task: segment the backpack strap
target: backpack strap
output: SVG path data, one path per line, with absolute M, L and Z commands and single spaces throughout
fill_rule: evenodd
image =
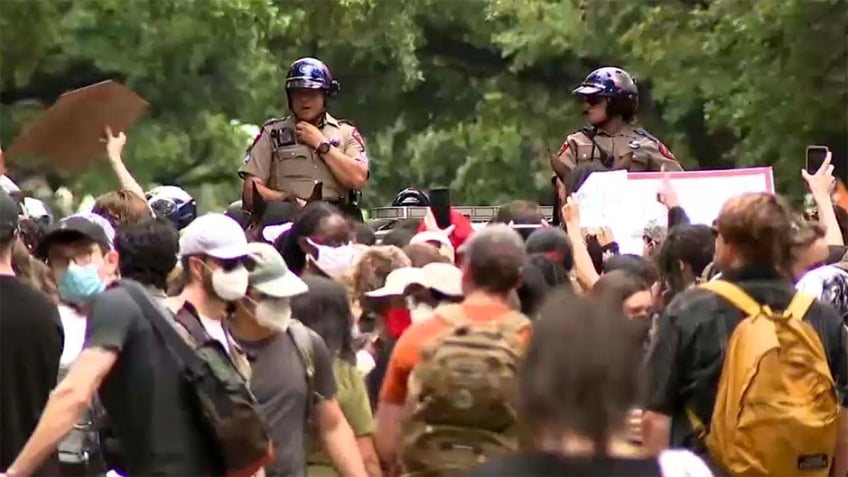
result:
M 521 313 L 516 311 L 511 311 L 506 314 L 499 316 L 498 319 L 500 326 L 502 332 L 506 334 L 517 334 L 529 327 L 532 326 L 532 322 L 528 317 Z
M 434 310 L 434 314 L 440 318 L 452 327 L 458 327 L 468 322 L 468 320 L 461 304 L 448 304 L 439 306 Z
M 725 280 L 714 280 L 697 285 L 700 288 L 708 290 L 726 300 L 749 316 L 757 316 L 763 309 L 768 307 L 760 304 L 741 288 L 737 285 Z
M 192 304 L 186 301 L 180 309 L 174 315 L 175 321 L 182 325 L 195 342 L 195 346 L 199 346 L 213 339 L 208 333 L 199 320 L 197 313 Z
M 759 314 L 766 308 L 755 300 L 739 286 L 726 280 L 712 280 L 697 285 L 697 287 L 707 290 L 724 299 L 748 316 L 755 316 Z M 684 407 L 686 415 L 700 443 L 705 444 L 708 431 L 704 423 L 698 416 L 690 404 Z
M 693 430 L 694 430 L 698 440 L 702 444 L 706 442 L 706 438 L 708 433 L 705 425 L 701 419 L 697 415 L 694 410 L 691 406 L 685 406 L 685 412 L 687 417 Z
M 498 315 L 494 321 L 498 323 L 503 333 L 517 333 L 530 326 L 532 323 L 527 317 L 519 312 L 511 310 L 504 314 Z M 453 327 L 457 327 L 469 323 L 463 305 L 459 304 L 450 304 L 437 307 L 434 313 L 449 325 Z
M 313 343 L 309 329 L 298 320 L 294 319 L 290 321 L 287 332 L 294 343 L 305 369 L 305 375 L 307 386 L 306 418 L 308 422 L 311 417 L 311 413 L 315 399 L 315 390 L 314 386 L 315 376 L 315 369 Z
M 787 308 L 784 312 L 784 316 L 789 319 L 793 319 L 793 318 L 801 320 L 815 301 L 815 297 L 801 292 L 796 292 Z

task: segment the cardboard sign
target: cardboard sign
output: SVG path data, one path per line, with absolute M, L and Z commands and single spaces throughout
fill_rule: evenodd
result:
M 21 134 L 6 153 L 10 161 L 29 156 L 41 156 L 50 160 L 52 165 L 69 170 L 80 170 L 86 168 L 93 161 L 106 156 L 105 144 L 101 140 L 104 136 L 104 126 L 110 126 L 114 133 L 125 131 L 138 120 L 148 107 L 148 103 L 134 92 L 118 82 L 108 80 L 99 83 L 65 93 L 38 119 Z
M 662 173 L 657 172 L 639 173 L 625 173 L 621 171 L 592 173 L 576 195 L 580 206 L 581 227 L 589 228 L 610 227 L 622 253 L 642 253 L 642 235 L 647 224 L 667 226 L 667 209 L 656 200 L 661 185 Z M 683 208 L 693 224 L 711 224 L 726 201 L 732 197 L 745 192 L 761 192 L 774 193 L 774 183 L 771 167 L 725 170 L 670 172 L 669 178 Z

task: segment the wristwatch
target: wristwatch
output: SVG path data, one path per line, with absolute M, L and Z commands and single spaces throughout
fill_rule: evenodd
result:
M 319 155 L 323 155 L 329 152 L 329 151 L 331 147 L 330 143 L 326 141 L 325 141 L 321 143 L 320 143 L 316 150 L 317 151 Z

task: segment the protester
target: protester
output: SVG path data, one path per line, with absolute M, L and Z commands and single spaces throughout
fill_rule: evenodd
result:
M 626 420 L 628 410 L 636 398 L 639 378 L 633 371 L 633 363 L 638 361 L 640 349 L 627 333 L 626 320 L 619 310 L 597 302 L 593 303 L 561 290 L 551 297 L 540 313 L 520 376 L 518 407 L 519 418 L 526 427 L 530 449 L 483 465 L 473 471 L 470 476 L 548 476 L 552 475 L 659 476 L 689 475 L 706 477 L 712 475 L 700 459 L 685 451 L 667 451 L 657 458 L 645 456 L 641 448 L 628 442 Z M 599 342 L 604 344 L 604 352 L 599 353 L 596 348 Z
M 21 282 L 12 266 L 12 250 L 18 239 L 19 228 L 18 206 L 5 191 L 0 190 L 0 311 L 0 390 L 0 468 L 0 472 L 10 472 L 10 467 L 34 430 L 57 381 L 63 338 L 58 310 L 48 297 L 36 289 Z M 55 448 L 44 452 L 39 462 L 34 462 L 28 473 L 47 476 L 59 474 L 58 458 Z
M 712 261 L 715 248 L 715 242 L 712 229 L 708 226 L 700 224 L 695 225 L 683 224 L 671 228 L 656 254 L 656 263 L 663 283 L 663 287 L 667 292 L 665 299 L 667 303 L 676 295 L 698 281 L 708 264 Z
M 403 252 L 411 260 L 411 267 L 420 268 L 428 264 L 437 262 L 444 263 L 452 263 L 450 259 L 441 254 L 438 249 L 429 245 L 420 243 L 418 244 L 410 244 L 403 248 Z
M 91 211 L 108 219 L 114 227 L 118 228 L 128 224 L 136 223 L 144 219 L 152 217 L 151 211 L 147 203 L 144 198 L 129 190 L 114 190 L 106 193 L 97 198 L 95 203 Z
M 253 243 L 247 248 L 255 261 L 255 267 L 250 274 L 246 295 L 239 300 L 232 321 L 232 331 L 237 341 L 252 357 L 250 384 L 275 446 L 274 461 L 265 468 L 266 476 L 273 477 L 305 475 L 308 435 L 307 423 L 312 421 L 334 465 L 344 477 L 366 476 L 362 458 L 357 449 L 354 436 L 339 405 L 332 365 L 332 359 L 322 338 L 306 328 L 292 315 L 291 299 L 308 291 L 308 286 L 290 270 L 278 252 L 269 244 Z
M 191 393 L 173 355 L 153 331 L 150 319 L 122 286 L 108 286 L 113 279 L 119 262 L 118 254 L 112 250 L 104 226 L 86 216 L 72 216 L 59 223 L 57 231 L 48 235 L 40 248 L 48 258 L 60 283 L 59 292 L 63 299 L 89 310 L 84 347 L 71 366 L 66 376 L 53 392 L 37 426 L 27 444 L 7 471 L 7 475 L 30 475 L 74 426 L 97 392 L 124 449 L 127 475 L 153 475 L 157 474 L 219 476 L 224 472 L 221 458 L 196 410 L 195 396 Z
M 295 274 L 314 273 L 334 279 L 339 280 L 354 263 L 355 251 L 351 246 L 351 236 L 350 225 L 346 218 L 336 207 L 324 202 L 313 202 L 306 205 L 300 212 L 290 230 L 279 238 L 276 245 L 282 256 Z
M 426 453 L 413 438 L 418 435 L 409 428 L 402 434 L 409 439 L 400 449 L 401 433 L 401 422 L 410 417 L 415 424 L 415 417 L 404 414 L 404 408 L 409 392 L 408 381 L 415 368 L 422 363 L 421 351 L 439 337 L 453 328 L 453 323 L 466 322 L 470 325 L 497 323 L 510 324 L 518 320 L 510 308 L 509 297 L 520 284 L 523 266 L 526 259 L 523 242 L 520 236 L 506 225 L 493 225 L 476 233 L 462 250 L 465 259 L 463 263 L 463 286 L 466 299 L 455 309 L 458 317 L 445 317 L 446 310 L 439 311 L 435 318 L 414 324 L 402 335 L 393 351 L 377 410 L 377 449 L 383 463 L 394 472 L 399 468 L 408 472 L 415 472 L 417 466 L 437 469 L 449 464 L 444 459 L 450 459 L 450 455 L 424 457 Z M 528 331 L 527 327 L 516 325 L 516 330 Z M 405 458 L 399 460 L 401 449 Z M 428 425 L 426 421 L 421 421 L 420 425 Z M 417 385 L 414 390 L 423 389 Z M 529 324 L 525 317 L 520 318 Z M 500 417 L 494 423 L 501 422 Z
M 161 218 L 144 220 L 138 223 L 129 225 L 118 231 L 115 241 L 115 248 L 119 255 L 119 269 L 122 277 L 134 280 L 147 287 L 151 295 L 164 304 L 166 297 L 168 276 L 177 264 L 177 257 L 180 251 L 179 246 L 179 236 L 175 227 L 169 219 Z
M 352 316 L 345 289 L 338 283 L 318 277 L 311 276 L 303 278 L 309 288 L 308 292 L 292 299 L 292 310 L 294 315 L 300 317 L 303 322 L 323 338 L 333 361 L 333 373 L 337 386 L 337 393 L 339 405 L 356 438 L 358 448 L 366 467 L 369 477 L 381 477 L 382 474 L 373 441 L 374 425 L 372 413 L 362 373 L 357 368 L 357 361 L 351 329 Z M 307 475 L 317 477 L 337 475 L 332 466 L 332 461 L 326 451 L 320 446 L 320 442 L 312 442 Z
M 0 185 L 15 192 L 0 195 L 0 349 L 2 364 L 0 475 L 93 475 L 290 476 L 617 475 L 700 476 L 719 475 L 848 475 L 848 255 L 845 248 L 846 212 L 832 206 L 833 169 L 829 154 L 818 171 L 800 173 L 810 192 L 805 219 L 774 194 L 748 193 L 728 199 L 716 220 L 676 191 L 666 171 L 637 179 L 660 179 L 655 200 L 621 224 L 596 216 L 598 192 L 581 186 L 614 163 L 643 162 L 634 169 L 680 168 L 648 133 L 628 126 L 613 150 L 589 129 L 571 136 L 559 156 L 574 161 L 552 178 L 554 228 L 536 202 L 519 197 L 500 207 L 451 208 L 449 225 L 437 222 L 426 193 L 408 187 L 369 226 L 350 219 L 359 193 L 323 183 L 332 204 L 321 200 L 320 185 L 291 176 L 301 190 L 277 184 L 278 201 L 246 181 L 250 214 L 235 200 L 224 214 L 196 215 L 208 207 L 177 186 L 158 186 L 146 193 L 121 159 L 127 136 L 107 128 L 102 141 L 120 186 L 96 199 L 86 192 L 79 214 L 55 220 L 51 208 L 2 175 Z M 303 147 L 273 120 L 253 147 L 274 168 L 281 150 Z M 631 119 L 588 83 L 580 86 L 590 116 L 618 127 Z M 232 456 L 251 454 L 248 472 L 235 469 Z M 231 432 L 246 447 L 235 450 L 223 443 Z M 70 211 L 70 191 L 63 188 L 55 194 Z M 603 74 L 626 75 L 613 67 Z
M 733 342 L 744 339 L 754 317 L 743 320 L 754 312 L 728 300 L 744 302 L 752 299 L 761 314 L 785 310 L 798 299 L 791 281 L 792 249 L 796 239 L 792 212 L 781 198 L 769 194 L 749 193 L 730 199 L 721 210 L 716 226 L 715 261 L 722 274 L 722 282 L 742 291 L 717 295 L 719 288 L 709 290 L 698 287 L 681 292 L 665 310 L 648 362 L 649 381 L 646 388 L 649 392 L 644 419 L 644 436 L 646 447 L 655 453 L 670 447 L 682 447 L 705 452 L 704 435 L 697 430 L 710 427 L 712 432 L 734 424 L 723 419 L 736 413 L 722 414 L 720 420 L 714 420 L 713 409 L 735 403 L 739 395 L 725 395 L 726 401 L 716 399 L 720 391 L 733 392 L 733 388 L 720 384 L 728 379 L 744 379 L 731 374 L 738 368 L 730 366 L 722 372 L 724 361 L 736 357 Z M 782 422 L 785 427 L 796 423 L 776 414 L 782 408 L 775 406 L 760 414 L 761 419 L 773 415 L 772 421 L 754 420 L 747 426 L 748 438 L 741 456 L 759 460 L 758 467 L 770 475 L 789 471 L 774 462 L 789 458 L 794 465 L 796 458 L 787 446 L 797 450 L 812 444 L 824 456 L 823 469 L 833 460 L 833 475 L 844 475 L 848 470 L 848 433 L 844 425 L 848 416 L 848 383 L 845 364 L 848 357 L 843 339 L 841 317 L 828 305 L 812 302 L 807 310 L 792 318 L 804 321 L 796 329 L 810 336 L 806 342 L 814 351 L 794 345 L 800 359 L 803 355 L 804 368 L 790 374 L 802 391 L 794 413 L 827 412 L 837 420 L 836 393 L 841 397 L 841 428 L 824 448 L 815 445 L 819 440 L 789 443 L 784 439 L 798 439 L 773 423 Z M 829 400 L 807 382 L 825 383 L 817 375 L 822 368 L 835 387 Z M 828 438 L 824 427 L 837 425 L 814 417 L 809 423 L 823 440 Z M 722 466 L 731 465 L 726 454 L 715 454 L 719 450 L 717 437 L 712 440 L 711 455 Z M 769 446 L 771 454 L 750 450 L 763 443 Z M 768 398 L 780 402 L 780 388 Z M 832 409 L 824 411 L 830 398 L 834 400 Z M 777 448 L 785 451 L 781 455 L 772 454 Z M 778 371 L 776 362 L 767 372 Z M 818 461 L 807 465 L 823 465 Z

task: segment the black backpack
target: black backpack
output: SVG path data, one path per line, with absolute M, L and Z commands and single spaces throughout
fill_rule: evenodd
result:
M 139 306 L 149 321 L 155 333 L 183 371 L 184 378 L 191 386 L 209 433 L 215 440 L 227 477 L 250 477 L 274 459 L 274 446 L 268 435 L 265 423 L 259 415 L 255 399 L 243 377 L 235 367 L 224 347 L 216 340 L 210 337 L 197 319 L 197 326 L 186 327 L 197 344 L 194 348 L 182 338 L 161 309 L 156 306 L 141 285 L 129 280 L 122 280 L 121 285 Z

